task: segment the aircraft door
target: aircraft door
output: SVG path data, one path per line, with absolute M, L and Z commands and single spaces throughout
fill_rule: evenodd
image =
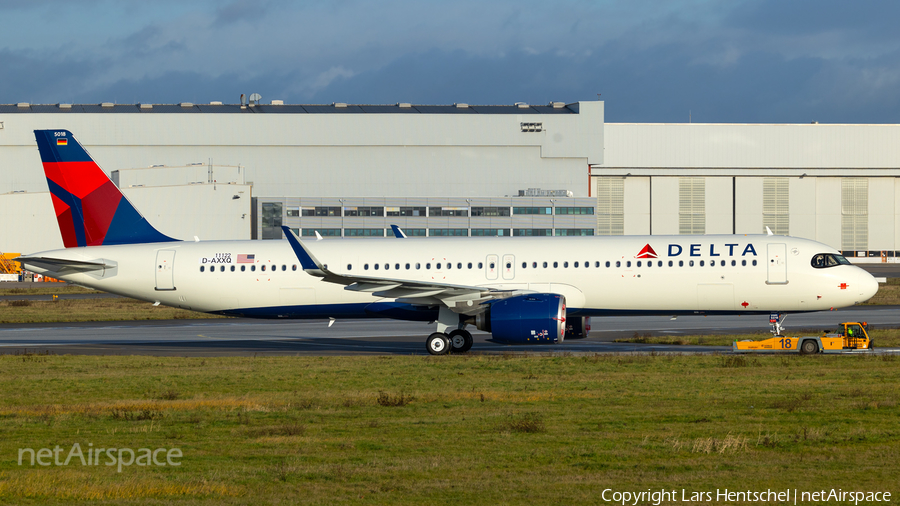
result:
M 788 282 L 787 278 L 786 255 L 786 244 L 768 244 L 767 249 L 767 284 L 785 284 Z
M 485 275 L 488 280 L 494 280 L 498 279 L 499 264 L 499 260 L 498 255 L 492 254 L 487 256 L 485 266 Z
M 160 291 L 169 290 L 175 290 L 174 281 L 174 262 L 175 250 L 161 250 L 157 252 L 156 265 L 156 290 Z
M 508 280 L 514 279 L 515 275 L 515 260 L 514 255 L 507 254 L 503 256 L 501 268 L 503 273 L 503 279 Z

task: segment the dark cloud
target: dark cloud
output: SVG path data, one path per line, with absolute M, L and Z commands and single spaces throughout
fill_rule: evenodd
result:
M 236 0 L 216 9 L 216 17 L 214 23 L 215 26 L 223 26 L 242 21 L 255 21 L 263 18 L 268 8 L 268 2 L 257 0 Z
M 897 21 L 900 17 L 900 2 L 873 0 L 848 1 L 844 0 L 764 0 L 760 1 L 746 1 L 737 6 L 725 19 L 725 25 L 745 28 L 760 33 L 768 33 L 793 36 L 814 34 L 826 32 L 843 32 L 868 39 L 886 38 L 895 42 L 897 38 Z

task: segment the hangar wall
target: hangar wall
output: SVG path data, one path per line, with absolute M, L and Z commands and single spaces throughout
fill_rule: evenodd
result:
M 765 234 L 767 225 L 774 233 L 815 239 L 858 259 L 865 257 L 889 260 L 900 257 L 900 141 L 900 125 L 626 124 L 606 123 L 605 128 L 605 163 L 590 166 L 599 207 L 603 188 L 624 180 L 625 201 L 621 208 L 627 232 L 648 230 L 653 234 L 716 233 Z

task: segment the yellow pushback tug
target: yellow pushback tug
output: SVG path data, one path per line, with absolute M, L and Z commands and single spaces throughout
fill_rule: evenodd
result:
M 809 336 L 791 337 L 782 335 L 781 323 L 784 317 L 779 315 L 771 315 L 770 322 L 775 328 L 775 336 L 769 339 L 758 341 L 747 340 L 733 342 L 733 353 L 796 353 L 805 354 L 826 353 L 830 354 L 841 353 L 864 353 L 872 351 L 872 343 L 867 333 L 867 323 L 849 322 L 840 323 L 837 332 L 826 331 L 820 336 Z

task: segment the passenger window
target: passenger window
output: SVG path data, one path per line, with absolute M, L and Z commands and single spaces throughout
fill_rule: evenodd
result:
M 375 270 L 379 270 L 380 266 L 380 265 L 376 263 L 376 264 L 373 265 L 373 266 Z
M 547 268 L 548 267 L 548 263 L 546 261 L 542 263 L 543 267 L 543 268 Z
M 731 262 L 731 266 L 736 266 L 736 260 L 732 260 Z
M 364 270 L 368 270 L 369 268 L 369 264 L 364 264 Z
M 726 261 L 725 260 L 721 260 L 720 265 L 720 266 L 724 266 L 726 265 Z
M 577 262 L 574 262 L 573 266 L 574 268 L 578 268 L 579 266 L 579 262 L 575 261 Z
M 631 266 L 631 261 L 627 261 L 626 263 L 626 267 L 630 268 Z
M 699 266 L 702 267 L 705 265 L 705 261 L 704 260 L 700 260 L 699 262 Z
M 420 263 L 416 263 L 415 265 L 417 270 L 419 270 L 421 266 L 421 264 Z
M 200 272 L 204 272 L 205 270 L 205 266 L 202 266 L 201 264 L 200 268 Z
M 347 264 L 347 270 L 350 271 L 352 270 L 352 264 Z
M 400 270 L 400 264 L 398 263 L 395 264 L 395 269 L 398 270 Z M 407 267 L 408 269 L 408 265 L 407 263 Z
M 457 264 L 457 269 L 462 269 L 462 264 L 461 262 Z
M 235 271 L 235 267 L 233 264 L 230 268 L 230 271 L 233 272 Z
M 690 260 L 688 265 L 689 267 L 693 267 L 694 265 L 694 261 L 692 260 Z
M 752 260 L 752 264 L 753 266 L 757 266 L 757 260 L 753 259 L 755 260 Z
M 741 264 L 742 266 L 746 266 L 747 264 L 746 260 L 742 260 Z
M 472 264 L 470 261 L 467 265 L 467 268 L 470 269 L 472 268 Z
M 495 268 L 495 264 L 496 263 L 492 262 L 489 265 L 490 270 Z
M 256 268 L 256 266 L 255 265 L 251 265 L 251 272 L 255 272 Z
M 389 263 L 385 263 L 384 268 L 385 270 L 389 270 L 390 269 L 390 265 Z
M 478 262 L 478 269 L 482 269 L 483 268 L 483 264 L 482 262 Z
M 619 267 L 621 267 L 621 261 L 616 261 L 616 265 L 617 269 Z
M 452 263 L 448 262 L 446 267 L 448 270 L 452 269 Z M 439 263 L 438 268 L 440 268 L 440 264 Z
M 611 264 L 609 263 L 611 262 L 607 261 L 605 263 L 605 267 L 609 268 Z
M 408 263 L 405 264 L 405 269 L 408 270 L 410 269 L 410 264 Z
M 664 266 L 663 265 L 663 262 L 662 261 L 658 261 L 658 262 L 657 266 L 660 267 Z
M 431 264 L 430 263 L 426 263 L 426 269 L 430 270 L 431 266 Z
M 295 271 L 297 270 L 297 265 L 295 264 L 292 265 L 292 270 Z
M 533 262 L 532 265 L 533 268 L 537 268 L 537 262 Z
M 243 273 L 246 269 L 246 266 L 244 265 L 241 266 L 241 270 Z
M 642 262 L 641 261 L 637 261 L 636 263 L 636 267 L 640 267 L 642 266 Z
M 596 262 L 595 263 L 595 267 L 599 268 L 600 266 L 600 262 L 598 261 Z M 608 267 L 610 266 L 609 262 L 606 262 L 606 267 Z
M 511 268 L 511 263 L 509 262 L 506 263 L 506 268 L 509 269 Z
M 220 267 L 220 272 L 224 272 L 225 270 L 225 266 L 223 265 L 221 266 Z
M 668 261 L 668 266 L 671 267 L 673 266 L 673 261 L 669 260 L 671 261 Z
M 567 261 L 563 263 L 563 267 L 566 268 L 568 268 L 568 264 L 569 265 Z
M 263 265 L 262 264 L 261 269 L 264 273 L 266 271 L 266 267 L 267 266 Z
M 522 266 L 523 270 L 525 268 L 527 268 L 527 262 L 522 262 Z
M 553 266 L 554 268 L 558 268 L 558 262 L 553 262 Z

